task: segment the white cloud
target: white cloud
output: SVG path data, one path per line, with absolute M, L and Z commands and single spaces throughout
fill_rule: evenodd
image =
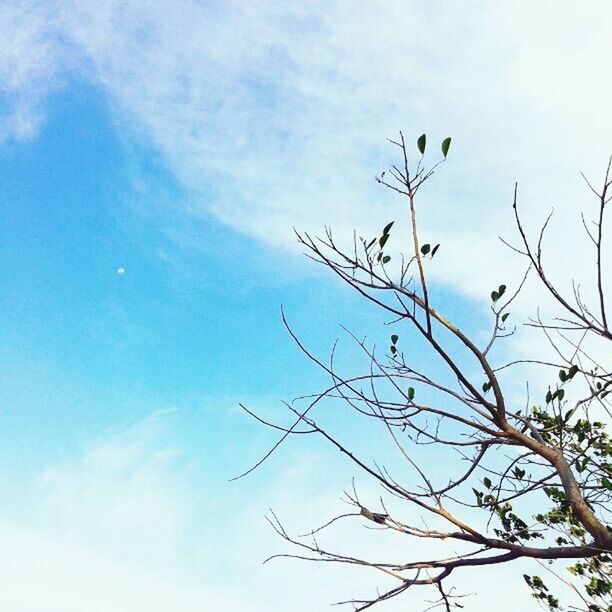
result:
M 44 119 L 44 103 L 47 96 L 57 85 L 58 76 L 63 60 L 62 45 L 58 39 L 50 8 L 43 3 L 30 1 L 15 3 L 4 3 L 0 8 L 0 30 L 3 40 L 0 50 L 0 97 L 4 98 L 4 102 L 0 109 L 0 144 L 9 139 L 25 139 L 35 137 Z
M 132 612 L 139 610 L 158 612 L 204 610 L 260 612 L 305 612 L 354 595 L 371 595 L 386 582 L 371 572 L 281 559 L 262 567 L 262 561 L 272 553 L 291 551 L 272 532 L 262 516 L 271 505 L 293 534 L 302 533 L 345 508 L 338 500 L 339 491 L 350 481 L 351 470 L 342 461 L 328 476 L 334 457 L 326 453 L 286 453 L 287 461 L 274 478 L 264 482 L 258 477 L 232 484 L 214 475 L 219 465 L 213 461 L 215 442 L 205 439 L 190 450 L 188 443 L 178 446 L 170 424 L 176 415 L 157 413 L 135 425 L 91 441 L 79 456 L 67 457 L 61 464 L 47 467 L 32 487 L 38 492 L 18 514 L 4 512 L 0 521 L 0 608 L 17 612 Z M 392 555 L 399 559 L 416 553 L 431 546 L 364 529 L 358 519 L 319 537 L 319 541 L 334 550 L 353 550 L 369 556 Z M 466 572 L 457 578 L 463 592 L 481 591 L 481 596 L 473 600 L 474 610 L 488 609 L 488 588 Z M 427 592 L 419 590 L 382 608 L 391 612 L 420 603 Z M 379 489 L 358 484 L 360 495 L 376 504 Z M 506 579 L 498 590 L 516 588 L 520 579 L 515 567 L 515 581 Z M 517 609 L 501 602 L 499 612 Z M 529 601 L 527 591 L 521 591 L 524 601 Z M 237 467 L 244 459 L 236 458 Z
M 82 456 L 68 459 L 60 465 L 50 466 L 40 475 L 37 484 L 38 494 L 31 508 L 21 508 L 28 519 L 4 515 L 0 525 L 2 547 L 0 579 L 0 606 L 13 612 L 40 610 L 57 612 L 158 610 L 199 610 L 209 607 L 221 610 L 252 609 L 242 596 L 219 587 L 210 580 L 192 581 L 180 575 L 179 566 L 184 558 L 185 530 L 194 515 L 200 494 L 197 488 L 186 483 L 189 470 L 180 454 L 168 444 L 164 414 L 157 413 L 135 426 L 97 440 L 84 449 Z
M 425 129 L 432 145 L 450 133 L 454 139 L 449 162 L 421 200 L 423 231 L 444 244 L 432 274 L 471 296 L 485 296 L 503 268 L 508 278 L 518 276 L 519 261 L 496 242 L 498 233 L 511 234 L 510 201 L 514 179 L 521 181 L 520 195 L 527 222 L 535 225 L 555 203 L 562 222 L 554 226 L 556 239 L 549 245 L 551 265 L 558 271 L 571 262 L 567 246 L 575 241 L 578 207 L 591 204 L 577 174 L 580 167 L 596 178 L 602 170 L 612 139 L 612 125 L 606 120 L 612 91 L 606 72 L 612 44 L 599 24 L 607 4 L 595 1 L 579 12 L 569 4 L 516 2 L 484 3 L 468 12 L 462 5 L 448 3 L 432 8 L 421 3 L 391 2 L 356 5 L 346 2 L 277 5 L 273 2 L 209 4 L 188 0 L 149 3 L 108 0 L 104 2 L 65 2 L 28 5 L 28 11 L 8 7 L 3 29 L 15 31 L 7 48 L 19 76 L 2 78 L 6 86 L 17 92 L 12 113 L 33 130 L 40 119 L 27 121 L 21 105 L 38 110 L 43 90 L 67 64 L 57 50 L 60 39 L 70 51 L 70 67 L 84 74 L 109 95 L 121 133 L 147 140 L 160 152 L 189 195 L 188 213 L 211 212 L 226 224 L 269 245 L 283 248 L 293 244 L 292 228 L 319 229 L 326 223 L 342 233 L 355 226 L 372 230 L 403 213 L 403 205 L 374 187 L 371 177 L 393 159 L 394 151 L 383 141 L 402 127 L 411 138 Z M 576 257 L 575 269 L 584 269 L 586 253 Z
M 606 3 L 592 3 L 583 12 L 555 3 L 484 3 L 470 12 L 454 3 L 427 9 L 420 3 L 393 2 L 356 6 L 348 2 L 279 5 L 273 2 L 225 3 L 222 7 L 188 0 L 149 3 L 108 0 L 104 2 L 58 2 L 54 20 L 37 4 L 31 5 L 27 25 L 15 28 L 15 8 L 9 28 L 25 31 L 12 45 L 20 71 L 18 91 L 36 90 L 41 79 L 59 69 L 58 53 L 49 52 L 61 38 L 72 50 L 72 62 L 110 95 L 122 130 L 150 140 L 192 196 L 191 212 L 207 210 L 236 229 L 277 247 L 293 241 L 290 227 L 319 228 L 325 223 L 342 228 L 382 223 L 390 212 L 378 204 L 383 198 L 370 179 L 394 153 L 383 141 L 401 128 L 412 136 L 425 129 L 434 143 L 449 133 L 454 137 L 450 166 L 428 205 L 436 211 L 424 220 L 449 240 L 452 233 L 464 244 L 474 234 L 485 240 L 509 219 L 509 199 L 515 177 L 524 182 L 530 209 L 545 210 L 571 188 L 579 166 L 594 171 L 602 166 L 612 131 L 606 119 L 611 93 L 609 82 L 603 77 L 612 45 L 598 24 Z M 444 263 L 452 270 L 440 276 L 452 281 L 458 271 L 463 284 L 469 271 L 480 291 L 479 277 L 456 257 Z
M 293 4 L 271 2 L 210 4 L 186 0 L 14 3 L 0 8 L 0 83 L 8 110 L 3 114 L 0 139 L 31 137 L 42 124 L 44 98 L 71 69 L 87 77 L 109 96 L 120 132 L 152 143 L 189 194 L 188 214 L 211 213 L 234 229 L 277 249 L 292 243 L 291 226 L 310 229 L 329 224 L 344 232 L 352 226 L 376 228 L 403 212 L 401 202 L 391 205 L 370 179 L 394 154 L 383 141 L 402 127 L 411 138 L 425 129 L 432 143 L 453 135 L 450 160 L 422 199 L 423 231 L 443 243 L 433 275 L 470 296 L 487 296 L 492 284 L 518 276 L 516 260 L 495 242 L 498 233 L 511 234 L 510 199 L 514 180 L 519 179 L 522 208 L 532 228 L 555 203 L 560 205 L 548 256 L 553 273 L 584 269 L 586 255 L 569 257 L 575 241 L 579 204 L 589 199 L 578 180 L 578 168 L 596 177 L 610 151 L 612 125 L 608 120 L 612 92 L 607 73 L 612 44 L 600 22 L 607 15 L 608 3 L 594 2 L 578 10 L 569 3 L 496 2 L 474 4 L 470 12 L 459 3 L 385 2 L 359 6 L 352 2 Z M 186 478 L 176 483 L 177 456 L 130 439 L 97 445 L 73 464 L 51 467 L 42 478 L 43 506 L 49 518 L 33 533 L 4 526 L 1 534 L 14 550 L 34 549 L 40 562 L 33 579 L 23 556 L 5 584 L 20 585 L 28 576 L 41 585 L 39 593 L 16 588 L 1 595 L 30 608 L 53 605 L 59 610 L 96 609 L 168 609 L 168 596 L 200 610 L 209 597 L 220 597 L 216 609 L 250 609 L 228 596 L 185 590 L 157 579 L 154 551 L 162 550 L 165 560 L 184 556 L 182 535 L 203 503 Z M 95 575 L 127 576 L 126 585 L 98 598 Z M 537 301 L 530 292 L 522 309 L 529 311 Z M 246 543 L 236 540 L 234 557 L 241 555 Z M 57 557 L 64 570 L 51 569 Z M 231 520 L 245 516 L 235 509 Z M 145 606 L 137 594 L 148 594 Z

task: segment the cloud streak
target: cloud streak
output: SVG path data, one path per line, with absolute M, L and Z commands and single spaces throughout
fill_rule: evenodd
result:
M 108 0 L 103 3 L 83 2 L 31 3 L 28 9 L 4 8 L 4 30 L 17 30 L 4 53 L 16 68 L 14 77 L 0 76 L 11 107 L 3 132 L 15 136 L 31 135 L 40 123 L 39 109 L 45 88 L 56 86 L 57 74 L 80 73 L 108 95 L 120 133 L 152 144 L 185 189 L 187 214 L 211 213 L 228 226 L 275 249 L 293 246 L 292 227 L 314 230 L 327 224 L 346 234 L 352 227 L 374 232 L 391 217 L 401 217 L 401 202 L 392 203 L 370 180 L 395 154 L 383 141 L 402 128 L 411 136 L 427 130 L 433 143 L 450 134 L 454 140 L 449 163 L 424 203 L 423 230 L 443 242 L 439 264 L 431 274 L 470 295 L 483 295 L 501 267 L 518 273 L 519 267 L 496 242 L 496 235 L 510 222 L 509 205 L 514 180 L 519 179 L 527 222 L 537 223 L 553 204 L 560 203 L 560 218 L 577 218 L 576 203 L 588 201 L 577 170 L 599 173 L 609 152 L 612 128 L 607 116 L 612 90 L 604 76 L 612 45 L 598 24 L 606 4 L 594 2 L 578 15 L 569 7 L 551 3 L 484 3 L 468 14 L 461 6 L 425 7 L 420 3 L 388 2 L 381 6 L 343 2 L 279 5 L 273 2 L 224 3 L 223 7 L 188 0 L 150 3 Z M 561 222 L 550 260 L 562 261 L 567 250 L 558 246 L 575 240 L 575 227 Z M 582 269 L 585 258 L 578 256 L 576 268 Z
M 75 76 L 94 84 L 107 99 L 120 133 L 155 149 L 184 189 L 183 214 L 197 216 L 211 214 L 229 227 L 276 252 L 293 248 L 292 226 L 315 231 L 327 223 L 348 236 L 350 228 L 371 232 L 403 214 L 403 206 L 375 187 L 371 177 L 384 168 L 394 153 L 383 141 L 401 128 L 412 137 L 426 130 L 432 143 L 453 136 L 450 160 L 422 199 L 423 232 L 442 243 L 433 276 L 470 297 L 487 297 L 492 286 L 519 276 L 520 265 L 497 242 L 497 233 L 510 234 L 510 197 L 517 178 L 527 223 L 535 228 L 553 204 L 559 204 L 550 247 L 550 267 L 553 275 L 582 270 L 589 256 L 576 240 L 577 203 L 588 201 L 577 176 L 579 167 L 596 177 L 610 152 L 612 125 L 608 118 L 612 92 L 607 73 L 612 44 L 600 22 L 608 3 L 592 2 L 578 12 L 569 4 L 516 2 L 476 3 L 470 13 L 457 3 L 389 2 L 356 6 L 354 2 L 281 3 L 262 0 L 255 3 L 224 2 L 108 0 L 104 2 L 14 2 L 0 7 L 0 87 L 4 101 L 0 119 L 0 142 L 33 138 L 42 125 L 47 97 Z M 202 539 L 197 558 L 209 570 L 205 555 L 216 541 L 209 533 L 194 535 L 193 517 L 223 510 L 218 502 L 207 504 L 189 482 L 193 476 L 173 447 L 153 444 L 145 427 L 97 444 L 67 465 L 50 466 L 39 480 L 42 514 L 36 527 L 24 529 L 14 522 L 0 524 L 0 537 L 15 560 L 0 591 L 11 610 L 132 610 L 269 609 L 297 584 L 290 570 L 265 581 L 260 570 L 235 569 L 229 557 L 222 562 L 230 577 L 253 570 L 249 586 L 264 602 L 262 606 L 200 577 L 196 587 L 171 577 L 172 566 L 193 553 L 183 534 Z M 251 569 L 263 556 L 251 545 L 264 540 L 245 512 L 236 510 L 232 518 L 240 536 L 232 546 L 233 558 L 245 556 Z M 294 476 L 281 486 L 286 495 L 302 499 L 301 480 Z M 329 497 L 312 503 L 312 516 L 320 516 Z M 530 312 L 537 301 L 532 291 L 521 308 Z M 306 591 L 314 594 L 315 574 L 309 572 Z M 316 593 L 327 604 L 337 591 Z M 575 243 L 580 255 L 573 261 L 568 254 Z
M 262 516 L 271 504 L 291 533 L 300 533 L 345 508 L 338 500 L 338 492 L 350 476 L 341 464 L 321 483 L 321 475 L 336 459 L 325 453 L 290 453 L 274 479 L 230 485 L 206 472 L 218 469 L 206 448 L 191 449 L 171 432 L 176 413 L 156 413 L 133 425 L 95 438 L 77 455 L 44 469 L 37 479 L 30 507 L 21 507 L 22 517 L 4 514 L 0 520 L 0 606 L 13 612 L 133 612 L 137 610 L 165 611 L 238 610 L 258 612 L 290 609 L 297 612 L 319 609 L 349 596 L 372 594 L 381 577 L 358 569 L 281 560 L 262 566 L 262 561 L 271 554 L 288 551 L 280 538 L 275 539 Z M 364 536 L 355 541 L 356 520 L 318 538 L 325 546 L 353 551 L 366 556 L 392 555 L 401 559 L 406 545 L 389 534 L 360 529 Z M 388 606 L 390 612 L 421 603 L 424 594 L 421 589 Z M 488 588 L 479 584 L 481 596 L 472 603 L 487 610 Z M 464 593 L 477 589 L 468 574 L 463 576 L 460 587 Z M 360 493 L 375 500 L 379 489 L 358 484 Z M 418 541 L 410 544 L 411 554 L 418 554 L 419 548 L 432 546 Z M 505 580 L 502 589 L 516 588 L 511 580 Z

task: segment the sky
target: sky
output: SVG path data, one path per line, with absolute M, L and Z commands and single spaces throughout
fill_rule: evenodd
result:
M 355 229 L 373 235 L 393 219 L 399 232 L 407 227 L 402 203 L 376 185 L 373 177 L 396 159 L 388 141 L 401 129 L 411 139 L 426 131 L 430 144 L 452 136 L 450 157 L 423 196 L 421 231 L 443 245 L 430 272 L 437 303 L 477 335 L 486 330 L 489 292 L 502 282 L 517 284 L 523 265 L 497 238 L 513 238 L 511 199 L 515 181 L 528 227 L 535 228 L 554 207 L 548 266 L 561 281 L 584 268 L 590 254 L 581 245 L 579 214 L 594 207 L 578 172 L 600 180 L 612 148 L 609 7 L 606 2 L 468 2 L 271 2 L 5 0 L 0 5 L 0 480 L 0 608 L 9 612 L 268 611 L 327 609 L 328 603 L 376 588 L 376 577 L 337 568 L 261 562 L 284 547 L 263 518 L 270 506 L 302 533 L 331 516 L 355 471 L 321 443 L 294 441 L 249 478 L 229 482 L 261 456 L 275 438 L 238 409 L 240 403 L 283 418 L 282 401 L 315 390 L 324 379 L 295 348 L 281 324 L 280 305 L 308 345 L 325 356 L 344 325 L 364 335 L 385 333 L 379 316 L 301 255 L 292 228 L 316 232 L 328 224 L 344 240 Z M 492 596 L 499 612 L 533 607 L 518 572 L 500 568 L 461 578 L 474 611 L 489 610 Z M 505 350 L 521 357 L 535 346 L 532 337 L 518 334 Z M 532 315 L 540 295 L 529 285 L 515 316 Z M 363 547 L 372 553 L 381 544 L 364 534 Z M 381 606 L 391 612 L 419 597 Z M 401 554 L 404 546 L 390 541 L 387 548 Z M 363 491 L 378 492 L 364 479 Z

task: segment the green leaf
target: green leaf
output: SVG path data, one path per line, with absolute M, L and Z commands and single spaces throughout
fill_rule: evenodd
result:
M 426 134 L 422 134 L 418 139 L 417 141 L 417 145 L 419 152 L 423 155 L 425 151 L 426 143 Z
M 391 221 L 391 222 L 387 224 L 383 230 L 383 235 L 384 235 L 388 234 L 390 230 L 394 223 L 394 221 Z
M 493 291 L 491 294 L 491 298 L 494 303 L 498 301 L 502 296 L 505 293 L 506 287 L 505 285 L 500 285 L 497 291 Z
M 396 334 L 392 334 L 394 335 L 391 335 L 391 342 L 394 344 L 396 344 L 399 338 L 400 337 Z
M 409 400 L 413 400 L 415 396 L 415 390 L 413 387 L 409 387 L 408 391 L 407 396 Z
M 510 313 L 505 313 L 501 318 L 502 323 L 504 323 L 510 315 Z
M 433 258 L 435 255 L 437 251 L 440 246 L 440 244 L 436 244 L 433 248 L 431 252 L 431 257 Z
M 560 370 L 559 373 L 559 378 L 562 382 L 566 382 L 568 380 L 568 376 L 566 372 L 564 370 Z
M 427 255 L 429 252 L 431 247 L 430 244 L 423 244 L 420 250 L 422 254 L 423 255 Z
M 380 249 L 381 248 L 383 248 L 387 242 L 389 238 L 389 234 L 383 234 L 379 240 Z
M 546 402 L 546 403 L 550 403 L 552 400 L 552 394 L 550 390 L 547 393 L 545 398 Z
M 482 386 L 482 388 L 485 393 L 489 391 L 491 389 L 492 385 L 490 382 L 485 382 Z
M 369 250 L 376 241 L 376 238 L 374 238 L 367 244 L 366 249 L 367 250 Z
M 576 365 L 572 365 L 568 372 L 568 377 L 569 379 L 573 378 L 578 371 L 578 366 Z
M 559 389 L 556 393 L 558 399 L 560 402 L 563 398 L 565 393 L 565 390 L 563 389 Z
M 513 472 L 517 479 L 521 480 L 525 475 L 525 470 L 522 469 L 518 467 L 516 467 L 513 471 Z
M 601 481 L 602 486 L 607 490 L 612 490 L 612 483 L 608 478 L 604 477 Z
M 390 346 L 390 350 L 392 354 L 396 354 L 397 353 L 397 349 L 394 345 Z
M 391 259 L 391 256 L 384 256 L 382 259 L 383 264 L 387 264 Z
M 485 486 L 489 489 L 490 489 L 492 484 L 491 480 L 487 477 L 484 477 L 483 482 Z
M 442 153 L 444 157 L 445 158 L 446 158 L 450 147 L 451 141 L 451 139 L 452 138 L 448 137 L 443 140 L 441 147 Z

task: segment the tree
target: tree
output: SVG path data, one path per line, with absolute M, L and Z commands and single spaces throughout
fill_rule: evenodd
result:
M 407 202 L 411 231 L 411 255 L 392 258 L 387 249 L 394 223 L 388 223 L 378 237 L 356 238 L 350 250 L 339 246 L 329 228 L 321 239 L 302 232 L 296 236 L 311 258 L 323 265 L 388 317 L 392 329 L 387 350 L 382 357 L 368 341 L 351 336 L 368 363 L 366 371 L 346 376 L 335 366 L 334 355 L 326 362 L 311 353 L 282 316 L 286 327 L 300 349 L 332 378 L 328 389 L 287 405 L 295 418 L 289 426 L 268 422 L 244 407 L 248 413 L 282 433 L 278 444 L 295 434 L 319 436 L 382 487 L 382 492 L 419 510 L 424 522 L 409 522 L 383 500 L 363 500 L 354 486 L 345 494 L 352 511 L 330 518 L 306 538 L 289 534 L 274 513 L 268 518 L 279 535 L 298 548 L 295 554 L 281 556 L 365 566 L 391 577 L 394 586 L 367 599 L 348 600 L 359 611 L 401 595 L 410 588 L 428 585 L 438 590 L 436 604 L 447 610 L 462 607 L 453 588 L 446 587 L 448 576 L 475 568 L 530 558 L 552 572 L 548 564 L 558 560 L 567 566 L 555 575 L 570 585 L 581 603 L 572 609 L 600 612 L 612 610 L 611 556 L 612 536 L 608 521 L 612 488 L 611 442 L 606 431 L 609 422 L 612 372 L 597 360 L 593 350 L 609 355 L 611 336 L 604 290 L 604 211 L 612 196 L 611 157 L 601 190 L 586 182 L 597 201 L 597 217 L 590 226 L 582 219 L 595 253 L 594 303 L 590 305 L 579 285 L 573 284 L 573 296 L 567 297 L 549 277 L 542 261 L 543 243 L 548 217 L 534 246 L 528 238 L 519 211 L 515 184 L 513 207 L 520 246 L 509 246 L 526 261 L 526 273 L 512 292 L 502 283 L 491 292 L 492 332 L 483 347 L 437 309 L 425 273 L 440 246 L 420 242 L 416 204 L 420 190 L 448 156 L 451 139 L 443 140 L 440 161 L 429 167 L 425 163 L 426 135 L 417 139 L 418 161 L 413 170 L 403 133 L 393 143 L 401 153 L 401 161 L 375 179 Z M 370 560 L 337 553 L 319 546 L 317 534 L 353 517 L 406 537 L 450 543 L 450 552 L 436 559 Z M 562 313 L 549 322 L 539 316 L 527 322 L 530 331 L 546 337 L 555 357 L 497 363 L 492 348 L 513 332 L 508 323 L 509 308 L 523 288 L 528 274 L 532 274 Z M 375 427 L 382 428 L 406 465 L 413 473 L 400 481 L 395 470 L 368 461 L 351 447 L 351 441 L 330 432 L 316 413 L 321 402 L 333 397 Z M 542 397 L 530 400 L 527 386 L 526 406 L 519 407 L 507 391 L 513 373 L 527 362 L 537 380 L 533 386 Z M 429 374 L 430 359 L 406 359 L 401 339 L 407 332 L 417 336 L 448 374 L 441 377 Z M 562 607 L 540 575 L 523 576 L 538 602 L 552 611 Z M 443 482 L 432 468 L 437 456 L 455 453 L 451 478 Z M 416 446 L 428 448 L 434 461 L 420 462 L 414 458 Z

